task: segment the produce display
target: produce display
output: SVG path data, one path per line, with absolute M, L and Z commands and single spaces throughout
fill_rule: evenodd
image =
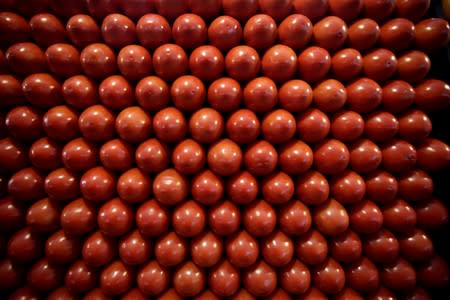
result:
M 437 136 L 433 115 L 449 109 L 450 85 L 434 71 L 449 40 L 450 28 L 446 19 L 437 17 L 428 0 L 0 0 L 0 299 L 431 299 L 448 299 L 449 270 L 447 253 L 442 253 L 433 234 L 448 227 L 448 199 L 438 196 L 435 175 L 450 167 L 450 147 Z

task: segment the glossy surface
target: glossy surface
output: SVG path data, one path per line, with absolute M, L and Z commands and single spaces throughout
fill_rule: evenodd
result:
M 78 124 L 80 131 L 84 138 L 90 141 L 95 142 L 104 142 L 112 138 L 114 134 L 114 125 L 115 117 L 111 111 L 106 107 L 102 105 L 94 105 L 84 110 L 80 115 L 78 119 Z
M 40 13 L 42 14 L 37 14 L 32 17 L 29 22 L 32 37 L 39 45 L 43 47 L 47 47 L 51 45 L 56 43 L 60 43 L 65 41 L 66 35 L 65 29 L 61 21 L 55 16 L 51 14 L 45 13 Z
M 238 45 L 241 39 L 242 35 L 242 28 L 239 22 L 231 16 L 225 15 L 224 16 L 220 16 L 213 20 L 209 26 L 207 34 L 209 42 L 216 47 L 222 51 L 227 51 L 232 48 Z
M 8 65 L 14 72 L 22 75 L 43 72 L 47 70 L 46 64 L 46 60 L 44 52 L 34 43 L 25 42 L 23 43 L 18 43 L 13 45 L 6 50 L 5 55 Z
M 276 172 L 264 178 L 262 182 L 262 190 L 263 198 L 268 202 L 272 204 L 281 204 L 286 202 L 290 200 L 294 193 L 294 183 L 291 177 L 285 173 L 281 172 Z
M 170 232 L 157 240 L 155 244 L 154 254 L 157 260 L 161 265 L 169 267 L 177 265 L 182 262 L 185 258 L 189 250 L 185 240 L 174 232 Z
M 113 139 L 103 144 L 99 151 L 99 157 L 102 164 L 106 167 L 112 170 L 123 171 L 129 169 L 134 161 L 133 152 L 133 148 L 127 143 L 120 139 Z
M 32 265 L 27 274 L 27 282 L 30 288 L 42 293 L 47 293 L 55 289 L 62 283 L 63 273 L 63 269 L 57 266 L 51 265 L 46 258 L 42 258 Z
M 330 112 L 335 111 L 341 108 L 345 104 L 347 96 L 345 88 L 338 80 L 329 79 L 320 83 L 314 88 L 313 97 L 313 101 L 317 108 L 324 112 Z
M 156 111 L 161 109 L 167 106 L 169 99 L 169 88 L 166 82 L 156 76 L 148 76 L 143 78 L 137 83 L 135 91 L 135 95 L 137 103 L 143 108 L 150 111 Z
M 184 117 L 181 112 L 177 109 L 173 107 L 169 107 L 160 111 L 154 115 L 153 120 L 153 129 L 157 137 L 164 142 L 176 142 L 181 140 L 185 136 L 187 129 L 187 123 Z
M 107 46 L 107 45 L 99 43 L 95 43 L 89 45 L 82 50 L 80 54 L 80 58 L 81 66 L 85 74 L 96 79 L 102 79 L 115 73 L 117 67 L 116 64 L 116 57 L 112 49 Z
M 179 46 L 175 44 L 164 44 L 157 48 L 153 53 L 153 67 L 156 74 L 164 80 L 173 80 L 182 75 L 186 72 L 188 65 L 188 59 L 186 54 L 184 50 Z
M 184 75 L 176 79 L 173 83 L 171 87 L 171 94 L 172 100 L 175 106 L 182 111 L 194 111 L 199 109 L 202 105 L 204 101 L 206 93 L 205 88 L 201 80 L 197 77 L 188 75 Z
M 238 207 L 229 201 L 225 201 L 212 207 L 208 212 L 208 221 L 209 225 L 214 232 L 222 236 L 226 236 L 231 234 L 235 232 L 239 229 L 241 222 L 241 213 Z
M 97 85 L 94 81 L 87 77 L 83 75 L 76 75 L 69 78 L 63 83 L 62 88 L 62 95 L 66 103 L 78 109 L 84 109 L 88 107 L 97 103 L 98 98 Z
M 232 78 L 241 81 L 247 81 L 253 78 L 255 78 L 260 69 L 261 65 L 260 58 L 256 50 L 248 46 L 241 45 L 233 48 L 228 52 L 225 58 L 225 66 L 227 74 Z
M 275 290 L 277 283 L 277 278 L 275 270 L 273 269 L 263 261 L 260 261 L 245 271 L 243 275 L 243 283 L 246 289 L 252 294 L 256 296 L 266 296 Z
M 257 179 L 253 175 L 246 171 L 240 171 L 235 174 L 228 179 L 226 183 L 226 193 L 229 198 L 234 202 L 238 204 L 247 204 L 251 202 L 256 199 L 258 193 L 259 185 Z
M 60 208 L 58 204 L 53 201 L 49 200 L 48 198 L 44 198 L 34 203 L 30 207 L 27 212 L 26 221 L 27 225 L 35 232 L 53 232 L 58 228 L 59 222 Z
M 162 266 L 156 261 L 152 260 L 146 264 L 141 268 L 137 274 L 137 285 L 140 291 L 149 296 L 156 295 L 162 293 L 168 286 L 170 275 L 168 269 Z
M 330 244 L 329 249 L 331 257 L 340 262 L 346 263 L 350 263 L 356 261 L 361 257 L 363 248 L 362 247 L 362 242 L 358 234 L 350 229 L 334 237 L 330 240 Z
M 97 210 L 95 206 L 83 199 L 79 198 L 71 202 L 64 207 L 62 211 L 60 219 L 61 223 L 61 226 L 66 233 L 72 235 L 81 235 L 89 232 L 95 228 L 96 224 Z
M 38 138 L 42 135 L 43 131 L 42 120 L 42 116 L 39 111 L 32 107 L 28 106 L 19 106 L 9 111 L 5 118 L 4 123 L 9 134 L 13 137 L 19 140 L 24 141 L 32 141 Z
M 416 283 L 416 273 L 412 266 L 409 262 L 402 258 L 398 258 L 393 262 L 385 266 L 380 275 L 383 284 L 390 288 L 394 290 L 403 290 L 410 289 L 414 287 Z
M 394 53 L 389 50 L 380 48 L 380 49 L 373 50 L 363 56 L 363 73 L 371 79 L 381 82 L 391 78 L 397 69 L 397 65 L 398 63 Z
M 430 6 L 430 1 L 426 0 L 414 1 L 407 1 L 403 0 L 396 3 L 396 9 L 399 16 L 405 17 L 409 18 L 413 20 L 417 20 L 421 18 L 423 16 Z
M 442 51 L 450 36 L 448 21 L 438 18 L 430 0 L 78 0 L 60 3 L 56 0 L 0 1 L 0 150 L 0 294 L 9 299 L 191 299 L 430 299 L 448 285 L 449 272 L 443 243 L 448 216 L 444 186 L 446 169 L 450 166 L 450 153 L 442 121 L 450 102 L 450 88 L 444 79 Z
M 356 203 L 362 200 L 365 194 L 366 190 L 366 186 L 364 180 L 361 176 L 356 173 L 352 171 L 345 171 L 338 175 L 334 176 L 330 182 L 330 189 L 332 197 L 342 204 L 349 204 Z
M 130 229 L 133 224 L 133 217 L 134 215 L 132 207 L 128 205 L 124 202 L 118 198 L 116 198 L 106 202 L 105 204 L 100 207 L 98 213 L 97 217 L 97 221 L 100 231 L 105 234 L 109 236 L 121 236 L 126 233 Z
M 215 265 L 221 259 L 223 250 L 223 245 L 222 241 L 218 236 L 211 232 L 206 232 L 195 237 L 192 241 L 190 247 L 190 251 L 193 262 L 200 267 L 211 267 Z M 212 274 L 210 277 L 215 277 Z M 219 274 L 214 275 L 216 276 Z
M 5 169 L 11 171 L 15 171 L 19 170 L 27 165 L 26 149 L 16 140 L 10 138 L 0 139 L 0 152 L 2 155 L 0 156 L 1 162 Z
M 119 194 L 120 198 L 128 202 L 142 202 L 147 199 L 151 191 L 151 187 L 152 183 L 150 178 L 144 173 L 140 170 L 136 168 L 127 171 L 120 176 L 117 182 L 117 193 Z
M 416 163 L 417 159 L 416 149 L 409 143 L 403 140 L 393 140 L 385 145 L 382 149 L 383 161 L 383 165 L 387 171 L 394 172 L 404 172 L 412 169 Z
M 38 234 L 33 232 L 29 227 L 25 227 L 13 234 L 10 238 L 7 245 L 7 254 L 11 261 L 16 262 L 27 263 L 31 263 L 35 261 L 44 254 L 44 241 Z
M 261 247 L 262 256 L 266 262 L 272 266 L 277 267 L 284 266 L 288 264 L 292 259 L 294 252 L 294 246 L 292 240 L 286 235 L 280 231 L 276 231 L 271 234 L 263 239 Z
M 54 139 L 58 141 L 66 141 L 71 140 L 79 136 L 78 119 L 78 113 L 70 107 L 64 106 L 57 106 L 48 110 L 44 115 L 42 120 L 43 128 L 49 137 Z
M 293 260 L 293 261 L 286 266 L 287 267 L 282 268 L 279 277 L 280 283 L 283 288 L 287 291 L 291 293 L 296 295 L 305 293 L 309 287 L 311 282 L 311 277 L 310 272 L 306 265 L 301 262 L 297 260 Z
M 282 143 L 287 141 L 293 137 L 296 131 L 296 123 L 295 119 L 293 115 L 287 111 L 281 109 L 275 110 L 267 114 L 262 120 L 262 133 L 264 137 L 268 142 L 273 144 Z
M 332 136 L 336 139 L 343 142 L 350 142 L 355 140 L 363 134 L 365 124 L 363 119 L 361 115 L 353 111 L 343 110 L 345 111 L 339 111 L 335 113 L 330 121 L 330 131 Z
M 204 288 L 206 280 L 204 272 L 192 262 L 188 261 L 179 267 L 175 272 L 173 276 L 173 282 L 174 288 L 178 294 L 184 297 L 194 296 L 200 293 L 203 288 Z
M 109 171 L 102 167 L 95 167 L 84 173 L 80 179 L 80 189 L 81 193 L 86 200 L 97 202 L 103 202 L 109 199 L 115 192 L 116 180 L 113 174 Z
M 142 46 L 146 47 L 144 48 L 154 49 L 170 41 L 171 33 L 171 29 L 170 25 L 164 17 L 157 14 L 149 13 L 144 15 L 140 18 L 136 24 L 136 32 L 137 38 Z
M 415 91 L 416 93 L 415 102 L 423 111 L 428 112 L 432 112 L 440 110 L 445 108 L 449 105 L 450 91 L 450 86 L 444 82 L 440 80 L 433 79 L 429 79 L 424 81 L 416 86 Z
M 431 64 L 429 57 L 425 53 L 418 51 L 413 50 L 403 54 L 403 55 L 398 58 L 398 66 L 397 66 L 399 77 L 405 81 L 414 83 L 419 81 L 425 78 L 430 70 Z
M 417 46 L 425 50 L 432 50 L 440 47 L 448 41 L 449 37 L 449 31 L 448 33 L 449 26 L 448 22 L 445 20 L 434 18 L 429 18 L 431 19 L 426 19 L 420 22 L 416 25 L 416 37 L 415 42 Z M 420 2 L 426 2 L 425 0 Z
M 416 213 L 412 207 L 408 203 L 401 199 L 397 199 L 389 204 L 383 207 L 382 213 L 383 213 L 384 224 L 386 228 L 393 231 L 404 232 L 411 230 L 415 225 L 417 221 Z
M 27 21 L 21 16 L 17 14 L 10 12 L 3 12 L 0 16 L 0 23 L 1 33 L 4 38 L 2 42 L 2 46 L 4 45 L 13 44 L 18 42 L 25 41 L 30 35 L 30 27 Z
M 64 146 L 62 150 L 62 161 L 65 167 L 70 170 L 75 171 L 81 171 L 89 169 L 95 166 L 97 162 L 98 156 L 98 149 L 96 145 L 82 138 L 78 138 L 71 141 Z
M 79 47 L 84 47 L 90 45 L 88 44 L 99 42 L 101 38 L 101 32 L 99 27 L 95 21 L 91 16 L 83 14 L 78 14 L 73 16 L 67 21 L 66 28 L 67 33 L 69 38 L 73 43 Z
M 238 268 L 248 267 L 255 263 L 259 255 L 259 248 L 257 242 L 249 233 L 245 231 L 241 231 L 227 239 L 226 244 L 226 253 L 227 257 L 231 264 L 232 264 Z
M 290 80 L 281 86 L 278 92 L 279 102 L 280 106 L 288 111 L 293 112 L 299 112 L 304 110 L 311 104 L 313 96 L 311 86 L 306 82 L 302 80 L 297 80 L 293 79 L 295 80 Z
M 328 258 L 322 263 L 314 268 L 312 275 L 314 285 L 322 291 L 330 293 L 336 293 L 343 289 L 344 285 L 346 281 L 344 271 L 342 267 L 332 258 Z
M 368 200 L 364 200 L 355 204 L 350 208 L 349 213 L 350 225 L 356 232 L 366 234 L 376 232 L 382 227 L 383 223 L 383 216 L 381 211 L 379 207 L 374 203 Z
M 266 49 L 273 45 L 277 36 L 277 26 L 275 20 L 270 16 L 266 14 L 258 14 L 251 17 L 246 23 L 243 29 L 243 36 L 245 44 L 255 49 L 260 50 Z
M 295 195 L 303 202 L 308 205 L 319 205 L 325 202 L 328 198 L 330 190 L 329 184 L 326 178 L 323 174 L 318 172 L 314 170 L 311 170 L 298 177 L 295 183 Z
M 404 50 L 414 41 L 415 35 L 415 28 L 414 23 L 407 19 L 403 18 L 396 18 L 391 20 L 390 20 L 382 25 L 380 31 L 380 42 L 382 46 L 395 51 L 399 51 Z
M 224 70 L 224 57 L 221 53 L 219 49 L 213 46 L 207 45 L 202 46 L 198 47 L 190 54 L 189 61 L 189 67 L 193 75 L 204 81 L 212 81 L 219 78 L 222 74 Z
M 267 235 L 271 233 L 275 227 L 276 223 L 276 212 L 273 207 L 263 200 L 259 200 L 252 203 L 246 207 L 243 213 L 243 224 L 247 231 L 253 235 L 258 237 Z
M 94 288 L 96 284 L 98 275 L 96 271 L 92 268 L 86 265 L 83 260 L 78 260 L 70 265 L 66 273 L 64 282 L 68 290 L 75 293 L 81 293 L 90 290 Z
M 174 169 L 167 169 L 156 176 L 153 181 L 153 192 L 155 196 L 156 200 L 165 205 L 173 205 L 185 200 L 188 192 L 188 183 L 186 178 Z
M 348 227 L 350 222 L 348 213 L 342 205 L 334 199 L 331 199 L 324 203 L 320 205 L 315 208 L 312 214 L 313 221 L 319 231 L 324 234 L 331 236 L 335 236 L 344 232 Z
M 364 18 L 354 22 L 354 23 L 349 26 L 348 31 L 348 41 L 349 45 L 359 51 L 366 50 L 374 46 L 377 42 L 379 38 L 380 34 L 380 28 L 378 24 L 373 19 L 369 18 Z M 367 0 L 363 2 L 368 2 Z
M 133 99 L 133 92 L 132 87 L 128 81 L 122 76 L 118 75 L 113 75 L 108 77 L 101 82 L 99 86 L 99 97 L 102 103 L 108 108 L 114 110 L 121 110 L 126 108 L 132 105 Z
M 196 48 L 204 43 L 206 39 L 207 33 L 206 25 L 202 18 L 197 15 L 193 14 L 184 14 L 176 18 L 172 26 L 172 36 L 176 44 L 180 46 L 184 49 L 192 49 Z
M 376 266 L 368 259 L 362 256 L 362 258 L 349 266 L 346 270 L 346 281 L 349 286 L 356 290 L 360 292 L 369 292 L 373 291 L 378 287 L 380 279 L 379 278 L 379 272 Z
M 367 78 L 361 78 L 351 82 L 347 87 L 347 102 L 350 108 L 355 111 L 359 113 L 365 113 L 369 112 L 373 110 L 381 104 L 382 98 L 382 91 L 380 86 L 376 82 L 371 79 Z
M 79 52 L 76 48 L 71 45 L 67 44 L 60 43 L 58 44 L 54 44 L 47 48 L 46 53 L 47 62 L 49 66 L 49 69 L 57 75 L 64 77 L 69 77 L 81 73 L 80 57 Z
M 65 264 L 70 263 L 74 261 L 80 256 L 82 244 L 80 239 L 66 234 L 64 231 L 60 230 L 61 231 L 57 231 L 48 238 L 46 242 L 45 252 L 47 257 L 52 264 Z
M 196 201 L 206 205 L 211 205 L 215 204 L 223 197 L 225 189 L 223 179 L 216 175 L 212 172 L 208 170 L 205 170 L 198 173 L 193 179 L 191 185 L 191 193 L 193 197 Z
M 8 182 L 8 193 L 12 196 L 17 200 L 25 202 L 32 202 L 42 198 L 45 196 L 44 183 L 45 178 L 42 172 L 34 168 L 25 168 L 17 172 L 12 175 Z
M 214 81 L 208 88 L 207 99 L 211 107 L 219 111 L 231 111 L 239 107 L 242 99 L 242 90 L 240 84 L 235 80 L 231 78 L 224 77 Z
M 134 23 L 130 20 L 127 16 L 116 13 L 110 14 L 104 18 L 101 27 L 101 31 L 103 39 L 107 45 L 113 48 L 121 48 L 134 42 L 136 38 L 136 32 Z
M 118 54 L 117 61 L 118 67 L 123 76 L 130 80 L 136 80 L 141 79 L 146 76 L 151 72 L 152 68 L 152 61 L 151 57 L 149 53 L 144 47 L 137 45 L 129 45 L 122 48 Z
M 122 263 L 121 261 L 114 261 L 105 268 L 102 271 L 100 275 L 100 288 L 105 295 L 110 295 L 112 296 L 122 294 L 131 288 L 132 283 L 131 272 L 130 268 Z
M 318 20 L 322 17 L 324 16 L 328 9 L 328 1 L 313 1 L 307 0 L 309 1 L 303 1 L 295 0 L 294 2 L 293 0 L 294 11 L 297 13 L 302 14 L 306 16 L 312 20 L 314 22 Z
M 432 195 L 434 188 L 433 181 L 431 177 L 426 173 L 420 170 L 416 170 L 406 173 L 398 179 L 399 195 L 405 199 L 412 202 L 417 202 L 430 199 Z
M 297 58 L 294 50 L 287 46 L 283 45 L 275 45 L 266 51 L 262 59 L 262 71 L 264 75 L 270 78 L 275 81 L 280 82 L 284 82 L 293 77 L 297 70 Z
M 300 78 L 308 82 L 315 82 L 319 81 L 324 78 L 327 74 L 331 66 L 331 58 L 329 52 L 325 49 L 321 47 L 316 46 L 312 46 L 302 51 L 298 57 L 299 70 Z
M 27 210 L 26 212 L 26 208 L 20 202 L 15 200 L 11 197 L 5 197 L 0 200 L 1 214 L 0 222 L 2 226 L 4 232 L 12 232 L 19 229 L 25 225 L 25 221 Z
M 24 95 L 22 94 L 22 90 L 21 81 L 17 77 L 10 75 L 0 75 L 0 84 L 2 88 L 0 94 L 4 100 L 4 104 L 1 106 L 13 106 L 26 103 Z
M 334 75 L 337 79 L 344 80 L 349 80 L 353 78 L 359 74 L 363 66 L 362 58 L 360 52 L 354 49 L 350 48 L 345 49 L 341 50 L 336 53 L 332 56 L 331 65 L 331 69 Z
M 333 139 L 329 139 L 322 142 L 318 144 L 314 150 L 314 162 L 315 166 L 319 172 L 329 175 L 337 174 L 343 171 L 347 166 L 349 162 L 349 152 L 346 146 L 341 142 L 337 140 Z
M 166 208 L 161 206 L 157 201 L 152 199 L 152 200 L 144 202 L 136 211 L 136 224 L 141 233 L 147 236 L 156 236 L 160 235 L 166 231 L 168 227 L 169 221 L 169 216 Z
M 158 140 L 153 138 L 146 141 L 142 143 L 136 148 L 135 155 L 136 164 L 142 171 L 150 173 L 155 173 L 159 172 L 163 170 L 167 167 L 169 160 L 169 155 L 167 147 L 164 143 Z
M 310 143 L 316 143 L 324 139 L 328 135 L 330 128 L 330 121 L 327 115 L 321 111 L 315 108 L 310 108 L 304 112 L 299 115 L 297 119 L 297 132 L 301 140 Z
M 206 216 L 205 212 L 202 207 L 195 202 L 191 200 L 185 202 L 177 207 L 173 210 L 172 219 L 172 224 L 175 232 L 184 237 L 192 237 L 198 234 L 202 231 L 205 226 L 206 222 Z
M 350 146 L 349 150 L 350 154 L 350 167 L 356 172 L 364 173 L 368 173 L 374 171 L 378 167 L 379 167 L 383 159 L 381 149 L 373 142 L 367 139 L 359 139 L 354 143 Z
M 240 169 L 242 162 L 243 157 L 242 152 L 240 148 L 237 144 L 232 141 L 228 139 L 224 139 L 215 143 L 208 149 L 207 158 L 207 162 L 212 171 L 219 175 L 224 176 L 228 176 L 234 173 Z
M 315 24 L 313 28 L 313 36 L 315 41 L 318 46 L 332 51 L 340 48 L 344 43 L 347 37 L 347 27 L 345 23 L 341 18 L 334 16 L 330 16 L 324 18 Z M 334 7 L 330 7 L 331 9 Z
M 37 73 L 27 76 L 22 83 L 22 90 L 24 95 L 30 103 L 38 107 L 43 108 L 49 108 L 57 105 L 62 104 L 61 89 L 61 85 L 57 78 L 47 73 Z
M 399 238 L 399 242 L 400 250 L 404 257 L 411 261 L 425 261 L 431 259 L 434 251 L 434 247 L 432 242 L 429 236 L 423 231 L 419 229 L 416 229 L 411 232 L 406 233 Z
M 230 296 L 234 294 L 239 287 L 240 281 L 240 272 L 234 267 L 226 260 L 224 260 L 212 268 L 211 272 L 208 277 L 208 284 L 214 294 L 221 296 Z
M 139 107 L 132 106 L 124 109 L 117 115 L 115 122 L 115 128 L 117 133 L 121 138 L 127 142 L 132 143 L 137 143 L 142 142 L 149 136 L 152 131 L 152 120 L 149 114 Z

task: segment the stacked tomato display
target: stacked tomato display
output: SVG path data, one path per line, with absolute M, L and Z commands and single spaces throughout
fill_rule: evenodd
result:
M 429 16 L 430 0 L 83 0 L 72 1 L 44 0 L 0 0 L 0 294 L 9 299 L 151 299 L 257 299 L 430 299 L 433 291 L 448 286 L 449 267 L 430 235 L 449 221 L 446 204 L 435 196 L 432 174 L 450 166 L 450 147 L 433 136 L 430 114 L 444 109 L 450 104 L 450 86 L 443 80 L 429 76 L 433 54 L 447 44 L 450 31 L 447 21 Z

